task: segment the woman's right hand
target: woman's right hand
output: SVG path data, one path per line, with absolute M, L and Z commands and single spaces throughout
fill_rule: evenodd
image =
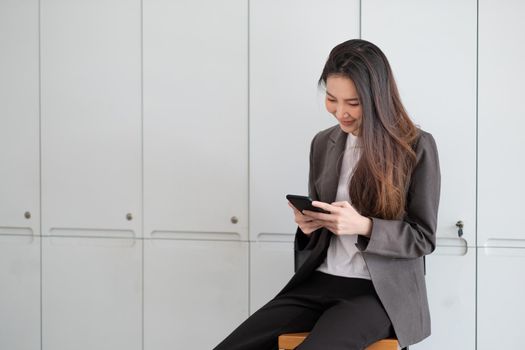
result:
M 295 221 L 301 230 L 304 234 L 309 235 L 313 232 L 324 226 L 322 221 L 313 219 L 303 214 L 288 201 L 288 205 L 292 208 L 295 217 Z

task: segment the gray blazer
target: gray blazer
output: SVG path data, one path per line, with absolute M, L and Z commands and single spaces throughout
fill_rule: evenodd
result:
M 436 231 L 441 182 L 439 159 L 435 140 L 431 134 L 420 129 L 420 135 L 414 147 L 417 155 L 417 163 L 411 176 L 409 186 L 406 192 L 407 200 L 407 213 L 402 220 L 388 220 L 372 217 L 373 226 L 370 238 L 359 235 L 356 245 L 361 252 L 369 270 L 374 287 L 393 324 L 400 346 L 404 347 L 419 342 L 430 335 L 430 319 L 424 273 L 424 256 L 431 253 L 435 249 Z M 342 157 L 345 147 L 347 133 L 343 132 L 338 124 L 319 133 L 312 139 L 310 152 L 309 195 L 315 200 L 331 203 L 335 200 Z M 325 260 L 332 233 L 323 227 L 307 236 L 297 227 L 295 239 L 296 273 L 286 285 L 277 295 L 284 293 L 303 281 Z

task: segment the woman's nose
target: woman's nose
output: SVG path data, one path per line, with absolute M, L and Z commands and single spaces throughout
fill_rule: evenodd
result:
M 346 113 L 343 108 L 337 108 L 336 113 L 336 117 L 339 119 L 343 119 Z

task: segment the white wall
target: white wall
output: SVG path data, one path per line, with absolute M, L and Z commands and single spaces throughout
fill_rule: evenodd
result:
M 404 103 L 415 122 L 435 136 L 440 154 L 442 189 L 436 252 L 427 258 L 427 284 L 432 317 L 433 336 L 412 347 L 416 349 L 483 349 L 519 346 L 520 316 L 525 310 L 525 303 L 518 292 L 524 285 L 513 273 L 523 267 L 524 234 L 518 219 L 525 190 L 521 184 L 524 116 L 520 106 L 522 46 L 524 6 L 518 1 L 506 0 L 497 4 L 488 1 L 286 0 L 174 1 L 162 0 L 104 1 L 58 0 L 2 0 L 0 10 L 0 349 L 210 349 L 247 317 L 274 296 L 293 274 L 293 241 L 295 225 L 284 195 L 306 192 L 309 143 L 316 132 L 336 123 L 325 110 L 316 83 L 331 47 L 347 39 L 361 37 L 379 45 L 390 60 Z M 459 237 L 456 222 L 462 221 L 464 234 Z

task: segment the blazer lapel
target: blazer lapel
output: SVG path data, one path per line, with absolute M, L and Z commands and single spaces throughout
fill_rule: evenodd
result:
M 335 201 L 336 197 L 343 156 L 345 150 L 346 142 L 348 134 L 339 127 L 337 127 L 330 135 L 327 147 L 327 157 L 326 166 L 323 170 L 321 177 L 319 180 L 320 194 L 320 198 L 323 202 L 330 203 Z

